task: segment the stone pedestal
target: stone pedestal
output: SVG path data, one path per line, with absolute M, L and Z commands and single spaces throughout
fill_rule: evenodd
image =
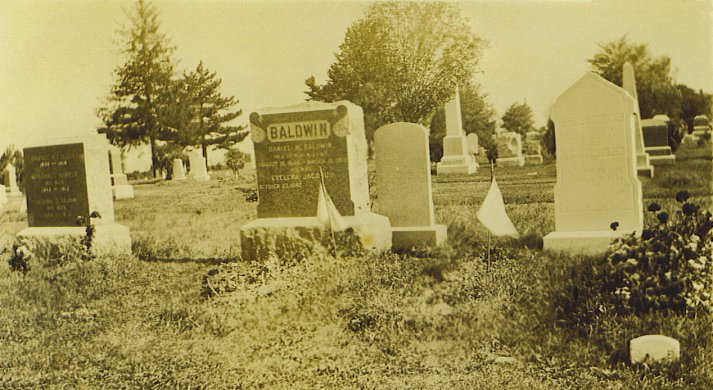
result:
M 525 164 L 525 158 L 524 156 L 520 156 L 518 157 L 498 158 L 496 162 L 498 167 L 523 167 Z
M 650 158 L 651 165 L 667 165 L 675 163 L 675 157 L 668 143 L 668 124 L 662 120 L 650 119 L 643 119 L 641 123 L 644 139 L 645 149 Z
M 197 149 L 189 152 L 189 159 L 190 169 L 188 177 L 196 181 L 209 181 L 210 177 L 207 172 L 206 159 L 202 155 L 201 149 Z
M 172 163 L 172 180 L 178 180 L 176 181 L 185 180 L 186 178 L 185 171 L 184 169 L 183 160 L 181 159 L 174 159 Z
M 496 161 L 497 166 L 501 167 L 514 166 L 521 167 L 525 165 L 525 159 L 522 153 L 522 139 L 520 134 L 514 132 L 502 131 L 496 135 L 496 142 L 498 153 L 498 157 Z
M 384 126 L 376 130 L 374 138 L 376 167 L 376 179 L 378 194 L 378 211 L 390 220 L 392 228 L 392 243 L 394 248 L 407 250 L 413 248 L 438 246 L 445 242 L 447 226 L 435 224 L 429 156 L 428 130 L 421 125 L 400 122 Z
M 464 132 L 462 128 L 462 121 L 460 107 L 459 90 L 456 88 L 454 99 L 445 104 L 446 135 L 443 139 L 443 156 L 437 166 L 437 174 L 472 174 L 477 172 L 478 166 L 473 155 L 469 151 L 468 143 Z
M 551 110 L 550 115 L 556 126 L 557 162 L 557 182 L 554 189 L 555 209 L 555 231 L 543 238 L 544 249 L 602 254 L 613 239 L 632 232 L 641 232 L 643 227 L 643 206 L 641 186 L 636 169 L 636 148 L 634 127 L 634 98 L 621 88 L 592 73 L 587 73 L 559 97 Z M 610 226 L 614 221 L 619 224 L 618 230 L 612 231 Z
M 75 226 L 73 227 L 29 227 L 17 233 L 17 239 L 21 244 L 26 246 L 34 253 L 42 250 L 48 245 L 53 245 L 60 246 L 69 244 L 76 245 L 86 234 L 86 226 Z M 111 224 L 97 225 L 94 233 L 92 249 L 94 254 L 99 255 L 131 255 L 131 241 L 129 228 L 116 223 Z

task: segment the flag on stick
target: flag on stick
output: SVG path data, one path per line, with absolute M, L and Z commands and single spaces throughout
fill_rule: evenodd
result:
M 320 185 L 317 212 L 317 217 L 318 221 L 327 226 L 333 231 L 341 231 L 346 230 L 348 226 L 332 201 L 326 189 L 324 181 L 324 175 L 320 166 Z
M 517 237 L 520 235 L 509 218 L 506 212 L 502 194 L 493 175 L 492 175 L 490 188 L 480 208 L 477 213 L 478 220 L 495 236 L 510 236 Z

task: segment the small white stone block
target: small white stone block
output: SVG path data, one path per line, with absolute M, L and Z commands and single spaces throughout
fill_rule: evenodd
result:
M 426 246 L 431 247 L 436 247 L 444 244 L 447 238 L 447 225 L 435 224 L 437 225 L 418 227 L 392 227 L 392 244 L 394 248 L 408 249 Z
M 497 165 L 501 167 L 523 167 L 525 164 L 525 159 L 522 155 L 518 157 L 502 158 L 498 158 L 496 161 Z
M 182 159 L 174 159 L 172 164 L 173 170 L 172 176 L 172 180 L 185 180 L 186 178 L 185 172 Z
M 134 199 L 134 191 L 133 186 L 129 185 L 117 185 L 112 187 L 113 195 L 114 200 L 128 199 Z
M 674 361 L 680 359 L 680 344 L 678 340 L 664 335 L 644 335 L 631 340 L 630 343 L 630 359 L 632 364 L 642 363 L 648 360 L 655 362 L 666 361 Z

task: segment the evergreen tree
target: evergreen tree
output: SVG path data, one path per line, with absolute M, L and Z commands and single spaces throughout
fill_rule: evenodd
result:
M 242 110 L 238 109 L 234 111 L 231 109 L 239 103 L 234 96 L 223 96 L 220 91 L 221 79 L 213 72 L 204 67 L 202 61 L 197 66 L 196 70 L 184 75 L 183 83 L 189 99 L 191 121 L 185 128 L 185 135 L 180 138 L 189 145 L 201 145 L 202 153 L 206 160 L 209 146 L 214 146 L 219 148 L 228 149 L 245 138 L 248 134 L 244 127 L 226 124 L 242 114 Z
M 98 110 L 98 116 L 104 121 L 104 127 L 98 130 L 106 134 L 112 143 L 122 146 L 132 146 L 149 143 L 151 149 L 153 177 L 156 177 L 159 163 L 158 140 L 169 139 L 175 130 L 170 127 L 166 115 L 166 105 L 170 103 L 172 90 L 173 63 L 170 57 L 176 48 L 169 44 L 168 38 L 160 32 L 159 13 L 153 4 L 139 0 L 128 14 L 130 18 L 130 26 L 121 32 L 123 40 L 121 50 L 125 62 L 114 70 L 115 80 L 105 106 Z
M 525 102 L 521 103 L 514 103 L 509 107 L 501 118 L 503 125 L 502 125 L 504 129 L 521 134 L 525 138 L 527 132 L 532 131 L 534 127 L 533 113 L 531 107 Z

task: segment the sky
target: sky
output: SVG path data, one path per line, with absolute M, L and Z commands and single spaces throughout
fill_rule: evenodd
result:
M 525 101 L 532 107 L 537 127 L 545 124 L 550 106 L 557 97 L 589 69 L 586 59 L 592 57 L 600 44 L 617 39 L 626 34 L 632 42 L 648 43 L 651 54 L 671 57 L 676 81 L 707 92 L 713 92 L 713 9 L 709 0 L 675 0 L 507 1 L 459 1 L 460 13 L 469 20 L 474 33 L 488 42 L 480 63 L 477 79 L 500 117 L 511 103 Z M 131 1 L 85 0 L 28 0 L 22 1 L 0 0 L 0 146 L 36 144 L 44 139 L 94 132 L 101 124 L 95 114 L 113 81 L 112 71 L 122 62 L 117 31 L 127 23 L 126 9 L 132 6 Z M 194 69 L 199 61 L 222 78 L 222 94 L 236 96 L 245 121 L 251 112 L 263 107 L 295 104 L 306 99 L 304 79 L 312 75 L 323 82 L 349 25 L 361 17 L 368 3 L 355 1 L 180 1 L 154 1 L 160 12 L 161 28 L 176 48 L 174 55 L 179 72 Z M 149 157 L 145 154 L 134 158 L 127 171 L 147 167 Z

